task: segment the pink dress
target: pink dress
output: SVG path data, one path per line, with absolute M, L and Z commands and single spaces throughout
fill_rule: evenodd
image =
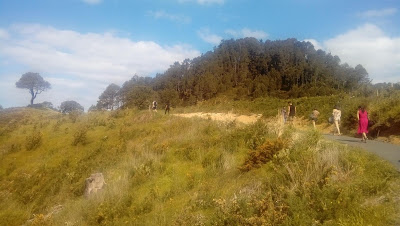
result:
M 368 133 L 368 115 L 367 111 L 362 112 L 361 110 L 358 111 L 359 117 L 359 122 L 358 133 Z

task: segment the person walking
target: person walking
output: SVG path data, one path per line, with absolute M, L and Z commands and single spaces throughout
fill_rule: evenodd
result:
M 310 116 L 310 118 L 313 124 L 313 127 L 315 130 L 316 126 L 316 122 L 320 113 L 315 107 Z
M 291 101 L 289 101 L 288 104 L 288 108 L 287 112 L 288 116 L 288 121 L 292 122 L 291 123 L 292 125 L 296 114 L 296 106 L 293 105 Z
M 152 110 L 156 112 L 157 112 L 157 102 L 154 100 L 152 103 Z
M 335 106 L 332 113 L 334 125 L 335 125 L 335 128 L 337 132 L 337 136 L 338 135 L 340 136 L 341 134 L 339 126 L 341 117 L 341 111 L 338 106 Z M 333 134 L 335 135 L 335 129 Z
M 361 106 L 363 107 L 360 107 L 357 113 L 357 118 L 359 122 L 358 129 L 358 134 L 362 134 L 362 139 L 361 141 L 366 143 L 368 139 L 367 135 L 366 135 L 368 132 L 368 123 L 369 119 L 368 117 L 368 113 L 366 110 L 365 106 Z
M 167 114 L 169 115 L 170 108 L 170 104 L 168 102 L 165 107 L 165 114 L 169 113 Z

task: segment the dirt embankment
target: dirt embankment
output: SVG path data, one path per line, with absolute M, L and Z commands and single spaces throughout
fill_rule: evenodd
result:
M 227 122 L 232 122 L 234 121 L 240 123 L 246 124 L 250 124 L 254 123 L 263 116 L 261 114 L 243 115 L 238 115 L 231 113 L 208 113 L 198 112 L 196 113 L 175 114 L 174 113 L 175 116 L 182 117 L 190 118 L 193 117 L 197 117 L 205 119 L 209 119 L 218 121 Z

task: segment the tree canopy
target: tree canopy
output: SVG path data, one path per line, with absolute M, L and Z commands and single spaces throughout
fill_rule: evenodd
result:
M 117 85 L 113 83 L 112 82 L 100 96 L 97 105 L 97 109 L 104 109 L 109 110 L 107 109 L 113 110 L 119 107 L 120 98 L 119 97 L 120 86 Z
M 51 84 L 43 79 L 40 75 L 39 73 L 27 72 L 21 76 L 20 80 L 16 82 L 16 87 L 19 88 L 24 89 L 28 89 L 31 96 L 30 104 L 32 105 L 34 100 L 37 96 L 39 94 L 44 91 L 51 88 Z
M 80 105 L 80 104 L 75 101 L 71 100 L 72 101 L 65 101 L 61 103 L 60 107 L 60 111 L 63 113 L 79 112 L 83 112 L 84 111 L 84 107 Z
M 371 83 L 367 72 L 362 65 L 358 65 L 354 68 L 345 63 L 341 63 L 340 58 L 320 50 L 316 50 L 310 42 L 301 42 L 295 39 L 271 41 L 260 41 L 254 38 L 244 38 L 235 40 L 223 40 L 220 45 L 213 50 L 191 60 L 187 59 L 181 63 L 176 62 L 162 74 L 157 74 L 154 78 L 134 76 L 130 81 L 125 82 L 119 93 L 122 106 L 126 106 L 135 102 L 141 92 L 152 90 L 156 95 L 147 93 L 147 95 L 159 96 L 160 104 L 170 103 L 188 105 L 215 97 L 222 94 L 227 95 L 235 99 L 247 98 L 252 99 L 267 96 L 283 98 L 295 98 L 305 96 L 316 96 L 336 94 L 342 92 L 352 92 Z

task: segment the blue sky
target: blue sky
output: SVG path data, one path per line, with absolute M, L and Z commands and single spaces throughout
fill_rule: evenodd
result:
M 56 107 L 64 100 L 74 100 L 82 104 L 86 109 L 97 101 L 98 97 L 111 82 L 121 85 L 135 74 L 142 76 L 151 76 L 164 71 L 176 61 L 182 61 L 186 58 L 191 59 L 211 50 L 223 39 L 253 37 L 264 40 L 273 40 L 293 38 L 312 42 L 315 47 L 339 56 L 342 61 L 354 66 L 361 64 L 366 68 L 373 82 L 400 82 L 400 2 L 396 0 L 290 0 L 268 1 L 232 0 L 105 0 L 0 0 L 0 103 L 3 107 L 24 106 L 28 104 L 30 97 L 28 91 L 15 88 L 15 83 L 23 73 L 30 71 L 39 73 L 52 84 L 52 89 L 39 95 L 35 102 L 51 101 Z

